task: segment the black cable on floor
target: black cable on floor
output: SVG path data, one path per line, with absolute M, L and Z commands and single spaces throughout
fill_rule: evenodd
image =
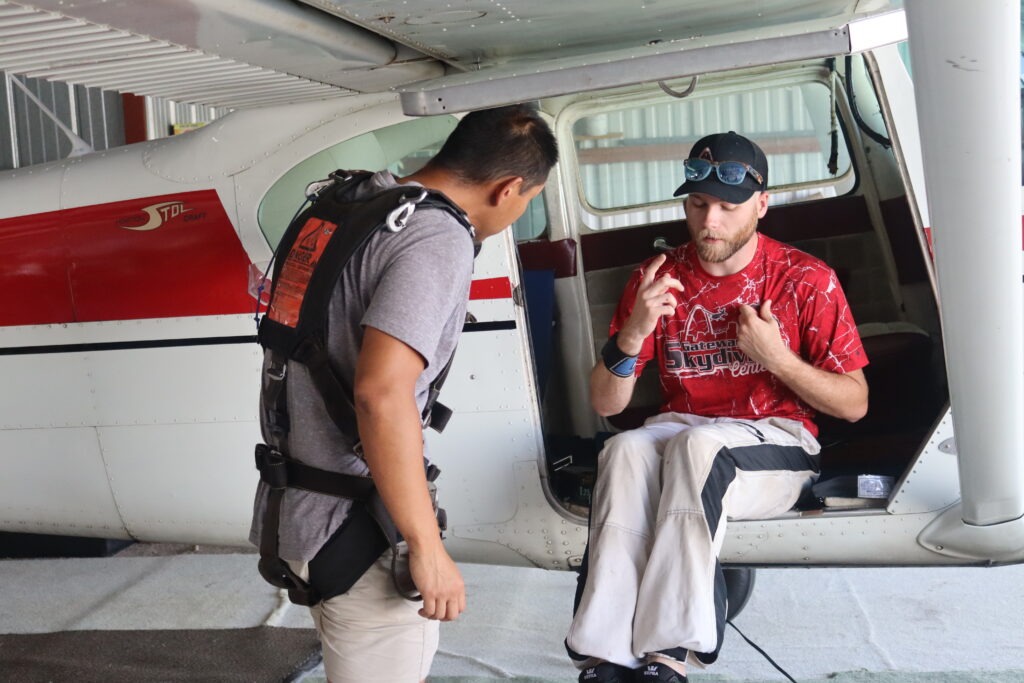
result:
M 741 632 L 731 620 L 727 620 L 726 623 L 730 626 L 752 647 L 758 652 L 777 670 L 784 675 L 787 679 L 793 683 L 797 683 L 797 681 L 774 661 L 765 651 Z

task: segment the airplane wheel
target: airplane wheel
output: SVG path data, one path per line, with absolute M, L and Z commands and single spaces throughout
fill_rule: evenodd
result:
M 755 569 L 750 567 L 728 567 L 723 569 L 727 593 L 727 620 L 732 620 L 744 609 L 753 591 L 755 580 Z

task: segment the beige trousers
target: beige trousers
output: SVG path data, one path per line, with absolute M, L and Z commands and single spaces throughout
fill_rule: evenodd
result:
M 423 606 L 422 601 L 413 602 L 401 597 L 394 588 L 390 573 L 390 551 L 386 551 L 347 592 L 309 608 L 322 645 L 325 672 L 330 683 L 417 683 L 426 678 L 437 650 L 439 637 L 439 621 L 425 619 L 417 613 Z M 289 561 L 292 570 L 305 580 L 308 576 L 308 564 Z
M 591 657 L 636 669 L 647 654 L 660 653 L 684 661 L 689 653 L 705 653 L 701 661 L 714 661 L 724 628 L 724 580 L 718 560 L 727 520 L 768 518 L 789 510 L 815 477 L 818 443 L 799 422 L 777 418 L 749 422 L 665 412 L 648 420 L 643 427 L 611 437 L 599 457 L 598 474 L 592 501 L 587 561 L 578 593 L 578 606 L 565 643 L 581 666 Z

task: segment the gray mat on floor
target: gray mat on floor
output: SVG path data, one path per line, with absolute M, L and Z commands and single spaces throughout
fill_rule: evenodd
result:
M 107 683 L 123 681 L 201 681 L 213 683 L 256 682 L 280 682 L 302 668 L 319 651 L 315 631 L 308 629 L 261 627 L 239 629 L 207 630 L 68 631 L 55 633 L 0 635 L 0 680 L 11 683 L 64 682 L 87 683 Z
M 1009 671 L 943 672 L 845 672 L 832 674 L 826 678 L 798 679 L 802 683 L 1024 683 L 1024 670 L 1007 670 Z M 518 683 L 575 683 L 576 678 L 549 678 L 519 677 L 502 679 L 478 677 L 429 677 L 426 683 Z M 771 679 L 739 679 L 728 676 L 696 673 L 689 676 L 690 683 L 775 683 L 784 679 L 781 675 Z

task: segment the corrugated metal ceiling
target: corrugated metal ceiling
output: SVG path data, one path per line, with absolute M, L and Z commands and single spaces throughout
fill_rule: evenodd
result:
M 900 5 L 900 0 L 725 0 L 710 4 L 703 0 L 643 0 L 627 3 L 616 0 L 361 0 L 205 0 L 0 0 L 0 70 L 35 77 L 222 107 L 240 107 L 315 99 L 401 88 L 407 113 L 443 113 L 620 84 L 646 74 L 652 60 L 667 64 L 658 79 L 689 73 L 678 62 L 700 47 L 731 45 L 746 39 L 756 58 L 728 54 L 718 62 L 731 66 L 771 63 L 767 41 L 784 37 L 812 42 L 855 18 L 882 13 Z M 450 90 L 453 98 L 433 109 L 415 101 L 420 95 L 439 101 L 437 91 Z M 526 71 L 539 74 L 543 85 L 517 95 L 527 84 L 519 77 Z M 597 67 L 627 72 L 587 83 Z M 804 47 L 793 59 L 817 55 L 821 51 Z M 445 75 L 440 59 L 464 73 Z M 830 55 L 845 52 L 829 43 L 820 48 Z
M 181 101 L 234 108 L 344 96 L 352 91 L 191 49 L 160 40 L 0 0 L 0 70 L 18 75 L 65 82 Z

